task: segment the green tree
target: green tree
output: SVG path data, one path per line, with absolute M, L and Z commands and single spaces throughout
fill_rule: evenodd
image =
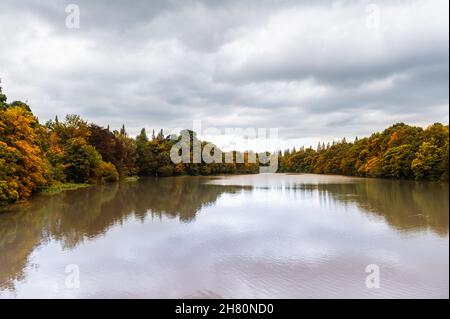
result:
M 419 148 L 418 152 L 415 154 L 416 156 L 412 163 L 411 167 L 415 177 L 415 179 L 419 180 L 423 179 L 430 180 L 439 180 L 443 173 L 442 169 L 439 164 L 441 159 L 441 155 L 437 146 L 430 142 L 423 142 Z
M 145 128 L 143 128 L 140 133 L 136 138 L 136 164 L 139 175 L 144 175 L 153 176 L 157 174 L 158 164 L 157 159 L 155 153 L 154 155 L 155 148 L 150 145 L 146 132 Z
M 412 147 L 408 144 L 404 144 L 396 147 L 389 148 L 384 154 L 382 158 L 382 167 L 384 174 L 384 176 L 396 178 L 407 178 L 411 177 L 411 163 L 414 157 L 414 153 Z
M 65 147 L 63 160 L 65 165 L 65 171 L 68 181 L 83 183 L 90 181 L 96 177 L 96 173 L 102 161 L 101 155 L 96 150 L 93 146 L 88 144 L 86 140 L 80 137 L 69 139 Z

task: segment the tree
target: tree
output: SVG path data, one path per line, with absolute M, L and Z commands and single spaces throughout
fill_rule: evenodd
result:
M 410 144 L 405 144 L 395 147 L 389 148 L 383 156 L 382 159 L 382 168 L 384 175 L 388 177 L 399 178 L 409 178 L 411 175 L 411 163 L 414 157 L 414 153 Z
M 426 179 L 427 180 L 438 180 L 441 176 L 444 173 L 440 167 L 439 163 L 441 159 L 441 155 L 438 147 L 430 142 L 423 142 L 419 148 L 418 152 L 415 154 L 416 156 L 412 163 L 411 167 L 414 174 L 416 180 Z
M 145 128 L 143 128 L 140 133 L 136 138 L 136 164 L 139 175 L 144 175 L 153 176 L 157 174 L 158 165 L 157 161 L 156 156 L 153 151 L 154 151 L 154 147 L 151 147 L 146 132 Z
M 87 140 L 101 155 L 103 160 L 109 162 L 116 163 L 119 161 L 116 157 L 116 152 L 118 145 L 117 146 L 115 135 L 107 129 L 104 128 L 95 124 L 90 124 L 88 128 L 89 128 L 89 132 Z
M 397 123 L 379 133 L 375 133 L 367 138 L 356 138 L 352 144 L 343 139 L 339 142 L 334 141 L 326 146 L 318 144 L 316 151 L 311 148 L 307 149 L 303 147 L 297 152 L 284 152 L 279 160 L 280 165 L 279 172 L 312 172 L 326 174 L 339 174 L 361 176 L 399 178 L 423 180 L 448 180 L 449 172 L 448 161 L 449 153 L 448 149 L 449 133 L 449 127 L 436 122 L 425 130 L 419 127 L 410 126 L 403 123 Z
M 123 176 L 130 175 L 137 175 L 136 160 L 137 154 L 136 147 L 136 143 L 134 139 L 129 137 L 125 131 L 118 134 L 115 134 L 116 142 L 115 157 L 117 161 L 115 164 L 116 168 L 118 169 L 119 175 Z
M 26 111 L 31 113 L 31 109 L 26 103 L 19 101 L 15 101 L 13 102 L 8 106 L 11 107 L 18 107 L 24 109 Z
M 53 121 L 49 120 L 46 124 L 46 126 L 49 131 L 56 133 L 58 139 L 58 143 L 64 146 L 70 139 L 79 137 L 84 139 L 88 139 L 90 132 L 87 122 L 83 120 L 79 115 L 70 114 L 65 117 L 65 121 L 61 122 L 56 119 Z
M 439 123 L 434 123 L 434 124 L 430 126 L 423 132 L 424 138 L 424 140 L 428 142 L 432 142 L 434 144 L 439 147 L 443 147 L 449 139 L 449 130 L 448 126 L 445 126 Z
M 120 135 L 126 137 L 127 135 L 125 128 L 125 125 L 122 125 L 122 126 L 119 133 Z
M 40 128 L 37 120 L 32 114 L 24 108 L 16 106 L 17 107 L 9 107 L 0 112 L 0 202 L 12 202 L 29 196 L 40 186 L 46 183 L 46 175 L 48 171 L 48 166 L 42 157 L 42 153 L 38 141 L 38 132 Z
M 7 100 L 7 98 L 5 94 L 3 94 L 1 84 L 0 87 L 0 111 L 2 111 L 6 110 L 7 106 L 6 102 Z M 0 80 L 0 85 L 1 83 L 1 78 Z
M 100 183 L 111 182 L 115 182 L 119 180 L 119 174 L 116 168 L 112 163 L 108 162 L 101 161 L 97 168 L 96 167 L 95 174 L 97 179 Z
M 443 181 L 448 181 L 449 179 L 449 141 L 447 140 L 443 147 L 440 148 L 441 161 L 440 162 L 440 170 L 442 174 L 440 178 Z
M 80 137 L 69 139 L 65 147 L 63 160 L 65 165 L 65 171 L 68 181 L 83 183 L 89 182 L 96 177 L 96 173 L 102 161 L 101 155 L 96 150 L 93 146 L 88 144 L 86 140 Z
M 378 177 L 382 176 L 381 162 L 379 158 L 376 156 L 374 156 L 370 158 L 364 166 L 364 170 L 365 176 L 370 177 Z

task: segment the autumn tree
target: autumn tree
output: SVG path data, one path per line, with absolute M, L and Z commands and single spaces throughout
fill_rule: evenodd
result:
M 0 202 L 12 202 L 29 196 L 41 185 L 46 183 L 45 177 L 47 173 L 48 169 L 37 140 L 40 127 L 36 118 L 33 114 L 22 107 L 9 105 L 4 110 L 0 111 Z
M 411 145 L 407 144 L 403 144 L 403 145 L 395 147 L 390 148 L 383 154 L 382 159 L 382 169 L 385 177 L 402 178 L 407 178 L 411 177 L 411 163 L 414 157 L 414 153 Z
M 92 145 L 89 145 L 85 139 L 81 137 L 75 137 L 67 141 L 64 150 L 64 155 L 63 159 L 65 166 L 65 171 L 68 181 L 80 183 L 85 183 L 90 181 L 95 178 L 102 161 L 101 156 Z

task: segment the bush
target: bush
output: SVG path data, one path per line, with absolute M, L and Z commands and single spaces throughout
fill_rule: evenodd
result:
M 173 168 L 172 166 L 166 165 L 167 166 L 163 166 L 159 168 L 158 167 L 157 173 L 158 171 L 158 176 L 166 177 L 168 176 L 172 176 L 173 174 Z
M 17 190 L 17 183 L 12 182 L 8 183 L 6 181 L 0 180 L 0 205 L 3 203 L 11 203 L 17 201 L 19 198 L 19 194 Z
M 210 175 L 211 173 L 211 169 L 207 166 L 202 166 L 200 170 L 201 175 Z
M 109 182 L 115 182 L 119 180 L 119 174 L 115 166 L 111 163 L 102 161 L 96 171 L 97 180 L 102 183 Z
M 78 137 L 69 140 L 64 152 L 65 173 L 68 181 L 79 183 L 84 183 L 96 176 L 95 172 L 99 167 L 102 161 L 101 155 L 96 150 L 93 146 L 89 145 L 84 138 Z

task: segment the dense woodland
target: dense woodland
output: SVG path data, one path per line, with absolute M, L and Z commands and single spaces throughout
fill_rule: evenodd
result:
M 223 163 L 187 163 L 173 164 L 170 158 L 170 151 L 173 145 L 181 140 L 181 136 L 170 138 L 164 135 L 162 130 L 157 134 L 153 131 L 149 138 L 144 128 L 136 138 L 129 137 L 124 126 L 119 130 L 111 130 L 86 121 L 76 115 L 67 115 L 65 119 L 60 121 L 57 117 L 41 125 L 28 105 L 17 101 L 9 104 L 0 87 L 0 203 L 11 203 L 28 197 L 34 192 L 49 186 L 64 183 L 100 183 L 117 181 L 128 176 L 155 176 L 233 174 L 257 173 L 259 169 L 258 163 L 248 163 L 248 153 L 232 152 L 233 163 L 225 163 L 226 152 L 221 153 Z M 194 132 L 188 130 L 192 146 L 196 142 L 203 147 L 207 142 L 198 141 Z M 191 162 L 193 156 L 191 147 Z
M 319 143 L 316 149 L 303 147 L 298 150 L 286 150 L 280 155 L 279 166 L 279 172 L 315 173 L 322 174 L 339 174 L 353 176 L 438 181 L 448 181 L 449 175 L 449 126 L 436 123 L 425 129 L 400 123 L 386 129 L 380 133 L 374 133 L 369 137 L 360 139 L 356 138 L 354 142 L 348 142 L 344 139 L 330 144 Z
M 175 138 L 166 137 L 161 129 L 157 135 L 154 130 L 149 138 L 144 128 L 136 138 L 129 137 L 124 126 L 119 130 L 111 130 L 86 121 L 76 115 L 67 115 L 64 120 L 54 119 L 41 125 L 27 104 L 19 101 L 8 103 L 0 87 L 0 203 L 12 203 L 28 197 L 34 192 L 56 185 L 66 183 L 95 183 L 114 182 L 129 176 L 215 175 L 216 174 L 236 174 L 259 173 L 259 163 L 249 163 L 249 153 L 232 152 L 233 163 L 225 163 L 225 153 L 221 153 L 223 163 L 206 163 L 174 164 L 170 158 L 170 151 L 173 145 L 181 140 L 181 135 Z M 279 165 L 279 172 L 294 172 L 334 174 L 374 177 L 386 177 L 400 179 L 431 180 L 448 180 L 449 131 L 447 126 L 436 124 L 424 129 L 403 124 L 397 124 L 382 132 L 350 143 L 345 140 L 326 145 L 320 142 L 316 149 L 309 147 L 280 152 Z M 204 146 L 206 142 L 198 141 L 194 132 L 188 130 L 192 147 L 194 140 Z M 242 164 L 237 158 L 245 159 Z

